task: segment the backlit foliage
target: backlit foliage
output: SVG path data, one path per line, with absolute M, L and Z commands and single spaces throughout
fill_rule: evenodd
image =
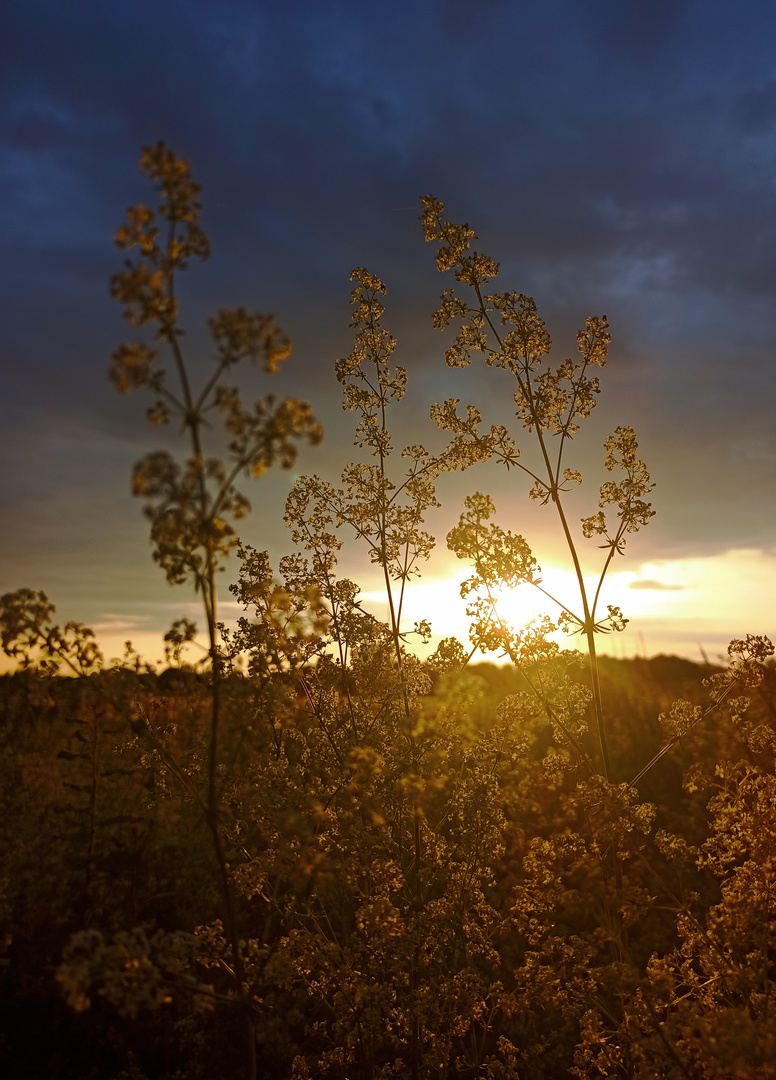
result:
M 269 315 L 247 313 L 243 308 L 219 312 L 207 322 L 216 349 L 216 365 L 199 392 L 193 390 L 182 350 L 175 285 L 176 274 L 186 269 L 193 258 L 208 259 L 210 243 L 198 223 L 201 211 L 200 186 L 192 182 L 188 164 L 161 143 L 143 150 L 140 165 L 159 190 L 162 200 L 157 211 L 140 204 L 127 211 L 127 224 L 120 226 L 114 241 L 121 250 L 141 249 L 138 261 L 128 259 L 124 270 L 112 276 L 111 294 L 124 305 L 125 320 L 134 327 L 156 326 L 154 346 L 139 342 L 120 346 L 114 354 L 109 376 L 121 392 L 147 386 L 158 398 L 147 412 L 151 424 L 165 424 L 175 417 L 187 432 L 191 456 L 178 464 L 167 451 L 152 452 L 134 468 L 133 493 L 145 500 L 156 558 L 171 584 L 191 580 L 211 603 L 209 579 L 221 559 L 238 542 L 229 518 L 241 519 L 250 508 L 247 498 L 234 487 L 241 472 L 258 476 L 277 463 L 287 468 L 295 462 L 299 438 L 317 444 L 322 434 L 308 404 L 291 398 L 278 403 L 270 394 L 249 407 L 244 405 L 238 388 L 221 383 L 222 377 L 243 360 L 261 363 L 268 374 L 274 374 L 291 352 L 290 340 Z M 227 460 L 206 456 L 203 435 L 213 409 L 221 414 L 228 439 Z M 159 348 L 166 346 L 177 387 L 173 387 Z
M 153 672 L 128 645 L 124 659 L 105 664 L 87 627 L 57 626 L 47 596 L 24 588 L 0 598 L 0 641 L 20 671 L 1 680 L 0 978 L 10 1023 L 0 1053 L 7 1075 L 102 1080 L 207 1080 L 223 1076 L 340 1080 L 502 1080 L 773 1077 L 776 907 L 776 676 L 769 639 L 753 635 L 731 642 L 727 664 L 704 671 L 676 657 L 617 663 L 596 658 L 595 636 L 624 626 L 620 609 L 598 610 L 601 584 L 611 562 L 651 516 L 651 482 L 630 426 L 607 437 L 597 509 L 577 525 L 567 517 L 563 497 L 583 477 L 564 457 L 596 402 L 610 338 L 606 319 L 590 318 L 577 338 L 578 358 L 549 366 L 550 338 L 529 296 L 491 291 L 498 264 L 471 249 L 472 229 L 447 222 L 436 199 L 422 199 L 424 235 L 439 244 L 436 264 L 459 284 L 443 293 L 434 324 L 456 327 L 446 362 L 460 368 L 478 357 L 514 379 L 515 430 L 485 425 L 479 409 L 450 397 L 430 414 L 449 441 L 436 452 L 417 442 L 397 451 L 390 426 L 409 384 L 383 320 L 386 285 L 361 267 L 352 273 L 353 351 L 335 365 L 359 456 L 333 480 L 304 474 L 287 496 L 286 519 L 295 548 L 274 571 L 267 553 L 239 541 L 234 524 L 249 508 L 235 481 L 294 461 L 299 439 L 316 443 L 321 433 L 307 404 L 264 397 L 251 408 L 222 380 L 239 361 L 258 361 L 270 376 L 289 355 L 290 342 L 269 316 L 222 310 L 210 322 L 216 365 L 197 394 L 181 348 L 175 275 L 209 250 L 188 165 L 161 144 L 144 152 L 141 164 L 162 195 L 159 210 L 135 206 L 115 239 L 140 254 L 112 282 L 131 326 L 156 328 L 153 341 L 120 347 L 110 373 L 119 390 L 150 388 L 152 423 L 178 419 L 188 446 L 184 459 L 152 452 L 134 469 L 134 490 L 146 503 L 155 557 L 171 583 L 191 582 L 202 597 L 208 632 L 207 659 L 193 667 L 182 660 L 197 627 L 181 617 L 164 637 L 168 669 Z M 435 544 L 424 519 L 436 506 L 439 477 L 494 460 L 527 482 L 528 496 L 556 514 L 580 588 L 576 598 L 550 596 L 528 540 L 496 524 L 493 500 L 479 491 L 467 497 L 447 545 L 472 567 L 462 589 L 472 621 L 469 647 L 447 637 L 422 661 L 412 647 L 429 639 L 434 615 L 409 628 L 403 615 L 407 583 L 419 576 Z M 337 576 L 337 556 L 344 543 L 359 544 L 383 576 L 389 618 L 381 622 L 362 607 L 357 583 Z M 542 590 L 555 615 L 516 628 L 499 611 L 500 589 L 519 585 Z M 234 550 L 241 566 L 231 593 L 244 612 L 231 632 L 217 620 L 216 571 Z M 597 590 L 586 592 L 578 545 L 598 537 L 602 564 Z M 221 457 L 205 455 L 206 415 L 223 419 Z M 557 627 L 579 631 L 587 655 L 560 650 Z M 505 668 L 472 664 L 477 651 L 507 658 Z

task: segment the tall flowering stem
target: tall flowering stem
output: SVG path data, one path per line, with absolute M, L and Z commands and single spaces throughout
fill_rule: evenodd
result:
M 396 341 L 382 325 L 386 287 L 380 279 L 363 268 L 356 268 L 350 277 L 353 282 L 351 326 L 356 330 L 353 352 L 336 363 L 336 375 L 343 388 L 343 409 L 359 414 L 354 442 L 371 460 L 350 464 L 343 470 L 339 487 L 314 476 L 299 478 L 286 503 L 286 517 L 296 543 L 311 553 L 312 581 L 326 599 L 338 643 L 340 670 L 346 671 L 347 649 L 343 644 L 344 634 L 337 625 L 342 599 L 332 576 L 340 543 L 335 530 L 346 526 L 366 545 L 371 561 L 381 569 L 388 609 L 388 633 L 392 647 L 392 667 L 397 681 L 402 732 L 409 750 L 411 775 L 409 820 L 411 853 L 403 866 L 410 916 L 417 923 L 426 906 L 427 872 L 422 832 L 420 763 L 423 755 L 416 734 L 419 675 L 417 659 L 406 652 L 407 633 L 402 622 L 406 587 L 433 550 L 434 538 L 422 527 L 427 510 L 438 505 L 434 483 L 445 470 L 464 469 L 494 453 L 505 433 L 495 427 L 485 434 L 479 431 L 480 419 L 474 412 L 456 428 L 451 443 L 437 456 L 418 443 L 401 450 L 402 468 L 393 467 L 394 448 L 388 424 L 388 409 L 403 398 L 408 380 L 404 367 L 391 365 Z M 423 1051 L 422 1024 L 417 1010 L 413 1014 L 410 1042 L 410 1076 L 418 1077 Z M 418 936 L 409 976 L 413 996 L 420 992 L 421 944 Z M 443 667 L 453 655 L 459 660 L 460 645 L 448 640 L 437 649 L 436 662 Z M 431 629 L 424 620 L 411 631 L 427 642 Z
M 493 292 L 490 285 L 500 268 L 490 257 L 471 250 L 470 243 L 476 236 L 468 224 L 458 225 L 443 220 L 444 204 L 431 196 L 423 197 L 421 220 L 426 241 L 440 242 L 435 261 L 440 272 L 452 271 L 458 283 L 471 291 L 465 298 L 455 289 L 446 289 L 433 319 L 436 327 L 458 326 L 455 340 L 445 353 L 449 367 L 469 366 L 473 353 L 481 353 L 486 365 L 507 371 L 514 379 L 513 397 L 517 422 L 535 437 L 539 462 L 531 468 L 519 460 L 519 450 L 500 444 L 492 455 L 509 469 L 516 467 L 530 480 L 529 498 L 554 507 L 569 551 L 578 586 L 579 609 L 574 610 L 545 591 L 534 560 L 525 572 L 511 577 L 537 588 L 561 607 L 557 623 L 549 628 L 574 629 L 585 636 L 590 661 L 591 685 L 602 768 L 607 781 L 613 780 L 596 657 L 596 634 L 623 629 L 627 621 L 617 607 L 610 607 L 602 619 L 599 614 L 599 601 L 604 578 L 615 556 L 624 553 L 626 537 L 647 523 L 654 513 L 644 497 L 653 487 L 644 463 L 637 457 L 637 441 L 632 427 L 618 427 L 605 443 L 607 471 L 620 470 L 625 474 L 618 484 L 610 480 L 599 488 L 599 511 L 581 521 L 583 537 L 601 536 L 606 556 L 592 597 L 585 583 L 576 540 L 563 503 L 563 494 L 583 481 L 580 471 L 565 465 L 565 450 L 595 406 L 600 383 L 593 370 L 604 367 L 610 338 L 606 317 L 589 317 L 577 336 L 578 358 L 565 360 L 554 370 L 547 363 L 552 343 L 532 298 L 515 292 Z M 456 399 L 432 409 L 432 415 L 444 429 L 457 421 Z M 463 523 L 447 540 L 460 557 L 471 557 Z M 503 628 L 499 640 L 504 652 L 514 658 L 515 646 L 508 628 Z M 487 641 L 486 622 L 481 618 L 474 628 L 475 640 Z M 616 506 L 616 523 L 608 523 L 603 507 Z M 484 566 L 474 558 L 478 578 L 483 580 Z M 496 647 L 491 635 L 489 648 Z
M 143 149 L 140 164 L 162 197 L 157 211 L 140 204 L 128 209 L 126 223 L 119 228 L 114 241 L 121 250 L 140 249 L 138 260 L 128 259 L 123 270 L 112 277 L 111 294 L 124 305 L 125 320 L 133 327 L 155 326 L 154 343 L 137 342 L 120 346 L 114 354 L 109 376 L 121 392 L 147 386 L 157 397 L 146 416 L 156 426 L 177 418 L 188 439 L 189 457 L 181 464 L 167 451 L 153 451 L 134 467 L 132 492 L 145 500 L 155 558 L 171 584 L 191 583 L 202 599 L 208 635 L 212 697 L 205 806 L 217 864 L 234 967 L 235 991 L 246 1016 L 246 1074 L 256 1076 L 255 1041 L 233 895 L 219 816 L 220 794 L 218 780 L 221 691 L 225 660 L 221 653 L 217 605 L 217 573 L 238 540 L 231 520 L 243 518 L 251 506 L 235 484 L 241 472 L 258 477 L 276 464 L 289 468 L 296 460 L 298 440 L 318 443 L 322 431 L 307 403 L 290 398 L 277 403 L 271 394 L 246 407 L 237 388 L 225 385 L 221 378 L 238 363 L 249 360 L 261 363 L 266 374 L 274 374 L 291 352 L 290 340 L 269 315 L 247 313 L 243 308 L 219 311 L 208 321 L 215 348 L 215 366 L 196 392 L 182 348 L 175 280 L 194 258 L 208 259 L 210 244 L 199 224 L 201 187 L 192 181 L 188 163 L 162 143 Z M 221 414 L 227 443 L 227 457 L 206 457 L 204 431 L 211 411 Z

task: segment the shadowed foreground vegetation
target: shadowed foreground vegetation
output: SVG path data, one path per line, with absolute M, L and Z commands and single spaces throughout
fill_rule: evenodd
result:
M 372 712 L 368 731 L 355 731 L 343 717 L 322 728 L 284 674 L 258 682 L 236 675 L 225 684 L 221 811 L 257 1040 L 259 1076 L 404 1076 L 413 1020 L 421 1024 L 421 1075 L 545 1077 L 607 1075 L 771 1076 L 774 1043 L 773 986 L 776 670 L 770 665 L 743 722 L 716 711 L 668 753 L 634 794 L 580 776 L 541 715 L 518 715 L 525 682 L 513 671 L 480 664 L 464 672 L 430 673 L 414 729 L 420 767 L 412 767 L 406 735 Z M 0 679 L 3 802 L 0 1003 L 3 1075 L 26 1078 L 228 1077 L 243 1069 L 239 1027 L 208 832 L 197 793 L 206 767 L 211 700 L 206 678 L 186 671 L 151 675 L 111 669 L 79 681 L 24 672 Z M 611 719 L 611 752 L 619 775 L 629 776 L 665 742 L 656 716 L 679 696 L 702 707 L 707 669 L 673 657 L 601 662 L 602 687 Z M 615 842 L 621 854 L 624 881 L 616 893 L 606 873 L 606 845 Z M 410 807 L 422 822 L 424 866 L 414 867 Z M 357 662 L 352 679 L 368 686 L 375 676 L 372 656 Z

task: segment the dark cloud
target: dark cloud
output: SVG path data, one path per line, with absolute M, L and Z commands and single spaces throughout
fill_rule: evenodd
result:
M 745 91 L 734 104 L 731 111 L 734 126 L 749 135 L 761 135 L 769 131 L 776 122 L 776 79 L 768 79 L 762 87 Z

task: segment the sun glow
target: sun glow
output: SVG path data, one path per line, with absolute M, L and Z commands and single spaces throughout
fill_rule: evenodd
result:
M 429 582 L 410 583 L 406 588 L 402 610 L 402 626 L 410 630 L 414 623 L 426 619 L 432 626 L 432 646 L 442 637 L 455 636 L 464 643 L 469 641 L 470 619 L 465 611 L 475 597 L 470 593 L 465 599 L 461 595 L 461 585 L 471 574 L 471 570 L 462 569 L 448 578 Z M 550 597 L 554 597 L 576 614 L 579 608 L 579 591 L 574 575 L 567 571 L 549 567 L 541 574 L 541 585 L 545 593 L 527 584 L 522 584 L 515 588 L 503 588 L 493 593 L 494 615 L 515 629 L 520 629 L 548 615 L 555 621 L 561 609 Z M 388 621 L 388 607 L 384 591 L 376 590 L 360 594 L 365 607 L 379 618 Z
M 598 652 L 617 656 L 654 655 L 660 652 L 684 655 L 700 661 L 703 649 L 713 658 L 724 651 L 730 639 L 751 632 L 773 635 L 776 604 L 776 552 L 741 549 L 704 557 L 693 557 L 640 564 L 634 563 L 607 576 L 598 601 L 596 619 L 606 618 L 608 604 L 618 604 L 629 623 L 623 633 L 598 635 Z M 401 615 L 403 629 L 411 629 L 414 622 L 427 618 L 432 628 L 431 648 L 443 637 L 455 636 L 465 644 L 469 641 L 469 619 L 466 614 L 467 600 L 461 597 L 460 585 L 472 572 L 463 567 L 447 578 L 408 584 Z M 546 614 L 555 622 L 561 608 L 539 590 L 525 584 L 513 589 L 502 589 L 496 596 L 496 609 L 502 619 L 518 630 Z M 577 616 L 582 613 L 578 583 L 573 572 L 543 564 L 540 585 Z M 363 605 L 380 619 L 388 620 L 388 607 L 383 590 L 362 592 Z M 564 648 L 584 648 L 579 636 L 557 634 L 555 639 Z M 598 583 L 595 574 L 584 578 L 588 597 L 592 600 Z M 486 659 L 497 660 L 492 653 Z
M 546 615 L 555 623 L 562 609 L 560 604 L 576 615 L 580 607 L 577 583 L 572 574 L 559 570 L 549 570 L 541 575 L 541 590 L 528 584 L 522 584 L 514 588 L 505 587 L 494 593 L 494 613 L 504 622 L 518 630 L 540 619 Z

